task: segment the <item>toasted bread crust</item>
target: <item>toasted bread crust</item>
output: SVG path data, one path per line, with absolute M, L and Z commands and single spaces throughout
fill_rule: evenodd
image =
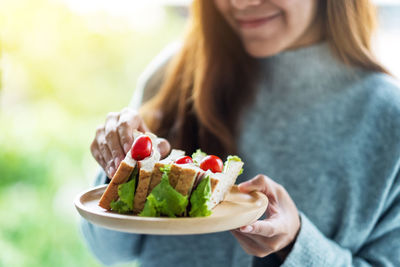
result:
M 160 168 L 166 165 L 162 163 L 156 163 L 152 172 L 141 170 L 139 171 L 138 184 L 135 194 L 133 212 L 138 213 L 143 210 L 147 197 L 156 186 L 161 182 L 162 174 Z M 134 168 L 134 167 L 123 161 L 122 161 L 110 183 L 103 194 L 99 202 L 99 206 L 110 211 L 110 203 L 118 199 L 118 186 L 123 183 L 127 182 Z M 172 164 L 169 176 L 169 181 L 172 187 L 178 192 L 185 196 L 190 195 L 195 181 L 196 181 L 197 170 L 183 168 L 178 165 Z M 210 177 L 211 191 L 213 194 L 220 180 Z
M 180 174 L 182 168 L 172 163 L 171 168 L 169 175 L 169 179 L 170 185 L 174 188 L 175 188 L 178 182 Z
M 211 192 L 213 193 L 219 181 L 219 180 L 212 178 L 210 178 L 211 188 Z
M 105 209 L 109 210 L 111 209 L 110 204 L 113 200 L 117 200 L 118 198 L 118 186 L 121 184 L 125 183 L 129 178 L 131 174 L 134 169 L 134 167 L 128 164 L 124 161 L 122 161 L 117 170 L 111 181 L 107 187 L 101 198 L 99 202 L 99 206 Z
M 179 178 L 175 187 L 175 190 L 185 196 L 190 194 L 191 191 L 195 180 L 196 180 L 197 175 L 197 171 L 192 169 L 185 169 L 181 168 Z
M 147 197 L 155 187 L 161 182 L 162 174 L 163 174 L 160 168 L 165 166 L 165 164 L 160 163 L 156 163 L 154 167 L 150 183 L 149 188 L 147 193 Z
M 135 193 L 133 210 L 136 214 L 137 213 L 141 212 L 143 209 L 145 204 L 150 183 L 152 174 L 152 172 L 144 171 L 145 170 L 140 170 L 139 174 L 138 185 Z

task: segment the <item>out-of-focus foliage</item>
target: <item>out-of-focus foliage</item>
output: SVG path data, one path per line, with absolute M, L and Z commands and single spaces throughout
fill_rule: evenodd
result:
M 135 87 L 138 76 L 148 62 L 167 44 L 181 36 L 185 20 L 172 10 L 154 6 L 145 6 L 146 1 L 126 0 L 0 0 L 0 51 L 1 55 L 0 104 L 0 266 L 99 266 L 84 244 L 78 229 L 79 216 L 72 205 L 76 194 L 90 186 L 98 167 L 90 155 L 89 148 L 96 126 L 102 122 L 108 112 L 120 110 L 127 105 Z M 398 29 L 389 25 L 398 25 L 397 21 L 387 20 L 388 30 L 383 32 L 380 48 L 386 52 L 388 60 L 396 64 Z M 384 18 L 396 13 L 392 18 L 398 18 L 395 8 L 387 8 Z M 400 73 L 398 68 L 393 64 L 393 72 Z
M 89 148 L 96 126 L 102 122 L 109 111 L 117 111 L 127 105 L 134 89 L 138 76 L 145 66 L 164 46 L 180 37 L 185 21 L 172 10 L 154 6 L 132 6 L 133 10 L 119 15 L 107 10 L 78 12 L 60 0 L 2 0 L 0 6 L 1 87 L 0 94 L 0 266 L 95 266 L 99 265 L 89 252 L 80 236 L 78 224 L 79 216 L 72 205 L 76 194 L 90 186 L 98 167 L 90 155 Z M 119 1 L 112 1 L 117 6 Z

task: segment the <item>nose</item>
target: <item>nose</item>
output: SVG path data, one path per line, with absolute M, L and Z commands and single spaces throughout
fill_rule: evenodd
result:
M 256 6 L 262 3 L 265 0 L 231 0 L 231 5 L 234 7 L 238 9 L 244 9 L 251 6 Z

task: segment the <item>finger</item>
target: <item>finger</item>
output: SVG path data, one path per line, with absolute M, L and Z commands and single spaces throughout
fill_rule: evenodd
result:
M 270 238 L 258 235 L 253 235 L 245 233 L 243 233 L 239 230 L 235 230 L 237 234 L 237 236 L 243 240 L 248 240 L 247 243 L 253 243 L 252 247 L 256 247 L 257 251 L 253 251 L 253 255 L 260 257 L 264 257 L 271 253 L 278 251 L 282 249 L 282 237 L 278 235 Z M 254 241 L 252 242 L 248 241 L 250 240 Z
M 262 245 L 258 242 L 252 237 L 242 233 L 240 231 L 234 230 L 230 232 L 232 233 L 232 235 L 236 238 L 243 249 L 247 254 L 252 255 L 259 257 L 264 257 L 271 253 L 271 250 L 266 247 Z
M 240 230 L 241 232 L 254 235 L 258 235 L 271 238 L 272 237 L 277 235 L 281 233 L 281 230 L 279 225 L 278 220 L 274 219 L 270 220 L 260 220 L 253 223 L 249 225 L 241 227 Z
M 142 132 L 147 132 L 151 131 L 149 129 L 140 115 L 137 111 L 131 108 L 124 108 L 121 113 L 121 116 L 124 120 L 132 122 L 132 128 Z
M 107 144 L 105 137 L 104 128 L 103 130 L 99 132 L 98 139 L 98 145 L 100 149 L 101 154 L 106 164 L 105 163 L 106 167 L 104 169 L 105 173 L 106 171 L 107 176 L 111 178 L 114 174 L 115 170 L 115 167 L 112 155 Z
M 100 149 L 98 145 L 96 138 L 92 143 L 90 149 L 93 156 L 102 168 L 105 169 L 106 167 L 106 163 L 101 154 Z
M 239 189 L 242 193 L 249 193 L 253 191 L 258 191 L 262 192 L 267 195 L 272 194 L 276 196 L 276 190 L 280 188 L 281 186 L 268 177 L 260 174 L 248 181 L 242 183 L 238 185 Z
M 133 143 L 133 138 L 132 133 L 134 129 L 136 129 L 144 133 L 149 131 L 148 127 L 145 124 L 142 118 L 137 112 L 130 108 L 124 108 L 121 113 L 118 123 L 118 132 L 120 140 L 120 143 L 123 147 L 125 154 L 129 151 Z
M 144 133 L 146 132 L 150 132 L 150 130 L 146 124 L 145 123 L 141 116 L 138 114 L 137 116 L 140 118 L 138 127 L 138 130 L 144 132 Z
M 238 239 L 238 240 L 241 244 L 246 246 L 248 248 L 256 248 L 258 244 L 254 241 L 254 239 L 244 234 L 237 230 L 232 230 L 231 232 L 234 237 Z
M 119 164 L 123 159 L 125 156 L 125 154 L 121 145 L 119 135 L 117 131 L 117 125 L 119 117 L 119 113 L 110 113 L 107 117 L 105 127 L 105 138 L 107 142 L 107 145 L 111 153 L 112 157 L 113 158 L 115 167 L 118 168 Z
M 121 113 L 117 126 L 120 143 L 123 147 L 125 154 L 129 151 L 133 143 L 132 131 L 133 131 L 135 123 L 132 121 L 133 119 L 130 115 L 125 112 L 126 113 Z
M 161 155 L 161 159 L 165 158 L 170 152 L 171 148 L 170 144 L 166 139 L 162 138 L 158 138 L 159 143 L 158 145 L 158 149 Z

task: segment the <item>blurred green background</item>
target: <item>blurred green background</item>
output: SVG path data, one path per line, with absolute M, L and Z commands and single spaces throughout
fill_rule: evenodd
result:
M 182 35 L 185 20 L 178 10 L 157 5 L 143 5 L 142 1 L 100 1 L 4 0 L 0 2 L 1 56 L 0 125 L 0 266 L 100 266 L 86 247 L 80 235 L 78 224 L 80 218 L 73 205 L 74 195 L 89 188 L 93 180 L 98 167 L 91 157 L 89 149 L 96 126 L 104 122 L 106 114 L 111 111 L 118 111 L 128 104 L 141 71 L 162 48 Z
M 159 3 L 151 5 L 146 1 L 128 0 L 0 0 L 0 51 L 1 55 L 0 124 L 0 266 L 99 266 L 84 244 L 79 232 L 79 216 L 73 205 L 74 198 L 79 192 L 89 188 L 97 171 L 97 165 L 90 155 L 89 148 L 96 126 L 104 122 L 105 115 L 111 111 L 119 111 L 128 104 L 139 75 L 155 55 L 169 43 L 180 38 L 183 32 L 185 21 L 183 8 L 165 7 Z M 381 22 L 380 36 L 377 40 L 378 53 L 383 61 L 395 74 L 400 75 L 400 26 L 400 5 L 380 7 Z M 188 1 L 169 1 L 176 3 Z

